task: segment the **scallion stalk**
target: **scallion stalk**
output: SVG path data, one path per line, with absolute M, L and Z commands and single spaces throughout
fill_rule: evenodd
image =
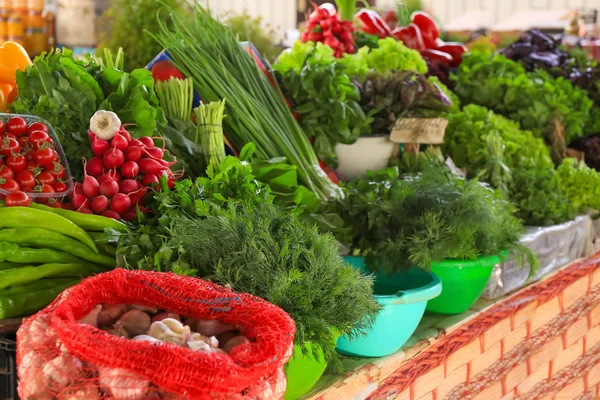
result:
M 230 29 L 211 17 L 210 13 L 196 2 L 194 18 L 171 9 L 172 24 L 159 19 L 159 35 L 152 35 L 170 54 L 178 68 L 187 76 L 193 78 L 195 87 L 205 101 L 209 102 L 227 99 L 226 111 L 228 116 L 224 123 L 224 128 L 233 145 L 239 149 L 249 142 L 256 144 L 256 157 L 263 159 L 285 156 L 290 163 L 296 166 L 301 183 L 313 191 L 323 200 L 339 193 L 339 189 L 329 180 L 320 167 L 315 153 L 306 136 L 288 108 L 279 89 L 274 89 L 268 79 L 257 66 L 252 58 L 240 45 L 236 36 Z
M 222 125 L 225 114 L 224 114 L 226 100 L 218 102 L 212 102 L 208 104 L 203 104 L 194 109 L 197 125 L 197 137 L 201 143 L 203 156 L 204 155 L 206 165 L 217 165 L 226 157 L 224 144 L 223 129 Z
M 160 106 L 164 109 L 165 115 L 168 119 L 177 119 L 183 121 L 189 121 L 190 119 L 193 102 L 193 80 L 189 78 L 187 79 L 179 79 L 172 77 L 166 81 L 156 81 L 155 88 L 159 101 Z

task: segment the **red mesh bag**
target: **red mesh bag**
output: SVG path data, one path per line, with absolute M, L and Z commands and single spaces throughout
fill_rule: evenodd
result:
M 159 399 L 282 399 L 286 384 L 283 366 L 292 354 L 295 329 L 294 321 L 280 308 L 251 295 L 235 293 L 227 289 L 196 278 L 178 276 L 173 274 L 142 271 L 127 271 L 119 269 L 89 278 L 62 293 L 50 306 L 24 322 L 17 334 L 17 358 L 20 383 L 19 394 L 22 400 L 81 400 L 110 399 L 114 400 Z M 91 312 L 97 304 L 133 304 L 161 309 L 192 318 L 215 319 L 237 327 L 251 342 L 237 346 L 228 354 L 195 351 L 169 343 L 154 343 L 118 337 L 92 326 L 77 322 Z

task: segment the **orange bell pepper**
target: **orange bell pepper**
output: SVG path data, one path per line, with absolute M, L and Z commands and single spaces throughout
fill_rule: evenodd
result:
M 16 98 L 17 94 L 16 74 L 17 70 L 23 71 L 28 65 L 33 64 L 24 48 L 17 43 L 9 41 L 0 46 L 0 110 L 6 110 L 6 107 Z

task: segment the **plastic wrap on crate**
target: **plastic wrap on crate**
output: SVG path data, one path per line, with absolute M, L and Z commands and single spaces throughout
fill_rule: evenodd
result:
M 590 216 L 580 216 L 573 220 L 559 225 L 544 227 L 530 227 L 521 242 L 536 253 L 540 262 L 540 266 L 534 277 L 528 280 L 529 270 L 527 262 L 523 267 L 519 267 L 514 258 L 510 257 L 507 261 L 495 266 L 491 277 L 482 297 L 488 299 L 495 299 L 526 285 L 545 276 L 563 266 L 578 259 L 593 254 L 595 247 L 594 242 L 596 235 Z

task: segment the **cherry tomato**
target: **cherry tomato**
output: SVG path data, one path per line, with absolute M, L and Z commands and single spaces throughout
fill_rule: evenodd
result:
M 66 169 L 59 163 L 55 163 L 52 172 L 54 175 L 56 179 L 65 179 L 66 175 Z
M 29 134 L 29 140 L 33 147 L 38 148 L 42 148 L 49 145 L 46 143 L 52 143 L 52 139 L 50 137 L 46 132 L 40 131 L 34 131 Z
M 27 170 L 22 170 L 24 171 L 20 171 L 16 174 L 14 179 L 15 179 L 20 186 L 22 190 L 30 191 L 33 190 L 36 184 L 35 178 L 32 172 Z
M 8 156 L 6 162 L 6 166 L 10 167 L 15 173 L 25 170 L 27 167 L 27 161 L 25 157 L 26 156 L 18 155 L 16 156 L 12 155 Z
M 8 137 L 5 136 L 0 147 L 0 154 L 4 155 L 5 156 L 9 156 L 13 154 L 18 154 L 20 151 L 20 145 L 18 141 L 16 139 Z
M 36 186 L 36 192 L 40 193 L 44 193 L 48 194 L 55 193 L 55 191 L 53 187 L 49 185 L 45 184 L 47 185 L 40 186 Z M 51 202 L 56 202 L 56 198 L 41 197 L 38 201 L 44 204 L 53 203 Z
M 28 133 L 30 134 L 35 131 L 42 131 L 46 133 L 48 133 L 48 127 L 43 123 L 39 122 L 35 122 L 30 125 L 28 129 Z
M 19 117 L 13 117 L 7 122 L 6 127 L 6 131 L 13 134 L 18 137 L 19 137 L 27 133 L 28 127 L 27 122 L 23 118 Z
M 50 186 L 54 185 L 56 181 L 54 175 L 50 174 L 52 173 L 47 172 L 43 171 L 45 172 L 40 172 L 36 177 L 36 179 L 40 184 L 45 185 L 50 185 Z
M 24 207 L 29 207 L 31 201 L 29 197 L 25 192 L 21 191 L 15 191 L 7 195 L 5 199 L 5 203 L 7 207 L 13 207 L 17 206 Z
M 0 189 L 4 190 L 10 193 L 15 192 L 20 190 L 19 184 L 13 179 L 0 179 Z
M 5 138 L 9 138 L 17 140 L 19 139 L 13 134 L 11 133 L 5 133 L 2 138 L 4 139 Z
M 3 121 L 1 119 L 0 122 L 0 134 L 4 134 L 5 130 L 5 125 Z
M 28 161 L 32 161 L 35 159 L 36 149 L 32 148 L 25 152 L 25 156 Z
M 14 177 L 14 173 L 12 169 L 5 165 L 4 165 L 0 167 L 0 179 L 13 179 Z
M 65 183 L 61 182 L 56 182 L 53 186 L 55 191 L 58 193 L 66 192 L 68 190 L 68 186 Z
M 26 136 L 22 136 L 17 139 L 20 145 L 22 150 L 29 150 L 30 147 L 31 149 L 31 144 L 28 137 Z
M 56 152 L 50 148 L 43 148 L 37 150 L 34 158 L 35 162 L 41 166 L 48 168 L 53 168 L 55 160 L 55 156 Z

